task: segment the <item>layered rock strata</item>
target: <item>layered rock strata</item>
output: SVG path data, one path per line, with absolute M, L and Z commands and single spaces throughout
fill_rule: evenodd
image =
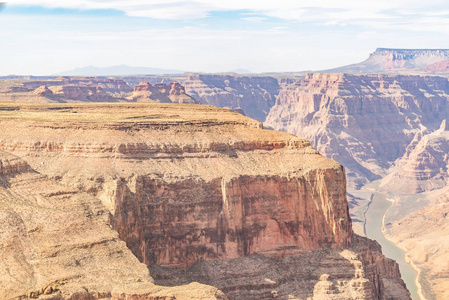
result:
M 45 80 L 34 80 L 28 81 L 24 80 L 8 81 L 1 82 L 0 86 L 4 84 L 5 88 L 0 88 L 0 101 L 5 102 L 39 102 L 43 103 L 62 102 L 110 102 L 125 101 L 124 96 L 128 95 L 132 90 L 122 79 L 105 78 L 101 79 L 93 77 L 60 77 L 55 79 Z
M 194 99 L 186 94 L 184 87 L 177 82 L 172 82 L 168 85 L 164 83 L 159 83 L 152 85 L 148 82 L 142 82 L 134 87 L 134 91 L 128 98 L 129 100 L 141 102 L 146 101 L 150 102 L 171 103 L 199 103 Z
M 323 74 L 316 73 L 307 75 L 305 79 L 281 91 L 275 105 L 270 111 L 265 124 L 277 130 L 283 130 L 307 138 L 320 153 L 341 163 L 347 168 L 350 187 L 358 187 L 365 183 L 385 176 L 393 162 L 404 155 L 407 147 L 417 135 L 421 135 L 426 130 L 430 132 L 436 130 L 448 113 L 449 83 L 446 78 L 438 77 L 374 75 Z
M 110 213 L 109 223 L 139 260 L 151 266 L 158 265 L 183 269 L 191 267 L 201 269 L 202 263 L 237 259 L 256 253 L 265 255 L 274 261 L 295 257 L 301 262 L 301 257 L 324 251 L 336 259 L 345 248 L 353 247 L 354 256 L 336 261 L 335 266 L 346 260 L 354 267 L 354 275 L 334 283 L 339 285 L 328 299 L 340 298 L 355 290 L 364 299 L 384 298 L 396 291 L 406 300 L 408 295 L 395 264 L 382 256 L 377 246 L 368 246 L 372 252 L 357 248 L 352 232 L 346 198 L 345 175 L 341 165 L 322 156 L 306 141 L 289 134 L 262 129 L 261 123 L 225 109 L 219 109 L 208 106 L 144 103 L 140 104 L 92 105 L 0 105 L 0 127 L 12 129 L 0 133 L 0 149 L 21 157 L 36 171 L 82 192 L 88 192 L 94 200 L 88 200 L 104 206 Z M 284 299 L 295 282 L 304 280 L 301 272 L 327 266 L 327 259 L 321 260 L 315 265 L 306 266 L 297 275 L 283 278 L 286 284 L 277 291 Z M 247 285 L 240 289 L 250 299 L 261 299 L 253 290 L 252 285 Z M 316 289 L 316 295 L 327 295 L 325 287 L 332 278 L 324 278 Z M 227 280 L 233 285 L 240 286 L 240 279 L 230 274 Z M 313 278 L 320 278 L 319 270 Z
M 279 92 L 280 88 L 278 80 L 272 77 L 266 76 L 254 76 L 224 75 L 204 74 L 206 75 L 190 75 L 182 83 L 185 87 L 187 93 L 204 104 L 209 104 L 218 107 L 231 107 L 244 109 L 245 114 L 260 121 L 264 121 L 270 109 L 275 104 L 275 98 Z
M 449 180 L 448 168 L 449 160 L 448 154 L 449 152 L 449 128 L 445 119 L 439 129 L 433 132 L 416 137 L 414 141 L 408 146 L 404 155 L 396 164 L 392 172 L 382 179 L 381 187 L 393 192 L 410 193 L 419 193 L 444 188 L 447 184 Z

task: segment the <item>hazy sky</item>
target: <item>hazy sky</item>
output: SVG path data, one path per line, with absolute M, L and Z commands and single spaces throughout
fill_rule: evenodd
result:
M 199 0 L 193 1 L 171 0 L 13 0 L 6 3 L 0 13 L 0 75 L 17 74 L 45 75 L 89 65 L 101 66 L 124 65 L 177 69 L 202 72 L 217 72 L 243 68 L 255 72 L 315 70 L 325 69 L 362 61 L 378 47 L 405 48 L 449 48 L 449 2 L 445 0 L 270 0 L 249 1 L 245 0 Z

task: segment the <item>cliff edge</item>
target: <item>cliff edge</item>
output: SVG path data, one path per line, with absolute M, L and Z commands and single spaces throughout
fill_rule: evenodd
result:
M 67 188 L 68 192 L 46 191 L 51 182 L 43 182 L 39 187 L 33 186 L 38 181 L 30 177 L 29 190 L 39 194 L 47 193 L 53 202 L 31 195 L 29 201 L 36 201 L 33 207 L 65 210 L 85 217 L 58 217 L 59 222 L 51 221 L 58 227 L 65 228 L 63 232 L 55 231 L 54 243 L 62 240 L 70 242 L 83 226 L 93 226 L 94 233 L 84 237 L 91 238 L 112 235 L 120 247 L 118 262 L 90 258 L 84 263 L 73 261 L 73 273 L 93 291 L 113 293 L 122 283 L 112 277 L 106 279 L 100 270 L 119 263 L 139 265 L 135 271 L 119 265 L 114 271 L 119 278 L 143 277 L 145 293 L 154 292 L 150 276 L 129 253 L 127 248 L 159 278 L 176 278 L 159 272 L 160 268 L 173 272 L 191 272 L 212 275 L 190 277 L 194 280 L 226 290 L 228 296 L 255 299 L 316 297 L 320 299 L 335 299 L 352 295 L 365 299 L 407 299 L 408 295 L 395 263 L 385 258 L 376 243 L 353 235 L 346 197 L 345 174 L 341 165 L 320 155 L 307 141 L 290 134 L 263 129 L 261 123 L 228 110 L 199 105 L 136 103 L 132 104 L 54 104 L 0 105 L 0 126 L 10 130 L 0 132 L 0 149 L 25 161 L 33 173 Z M 276 280 L 259 280 L 263 268 L 256 270 L 257 276 L 248 269 L 239 277 L 229 272 L 218 278 L 211 270 L 215 264 L 235 264 L 240 259 L 247 259 L 250 266 L 258 260 L 259 255 L 263 255 L 265 268 L 278 266 Z M 49 274 L 40 270 L 38 285 L 34 284 L 36 275 L 29 276 L 32 283 L 18 287 L 16 292 L 31 290 L 67 277 L 62 271 Z M 57 246 L 41 242 L 28 232 L 29 243 L 21 243 L 24 253 L 31 251 L 28 245 L 35 243 L 47 253 Z M 100 247 L 100 252 L 88 245 L 71 247 L 61 242 L 72 260 L 71 248 L 89 249 L 89 255 L 103 255 L 114 250 Z M 41 256 L 42 263 L 64 269 L 67 262 L 63 259 L 54 261 L 54 254 Z M 207 297 L 225 297 L 212 287 L 200 286 Z M 296 260 L 297 270 L 289 273 L 282 271 L 290 259 Z M 21 217 L 32 223 L 41 218 L 41 211 Z M 24 256 L 22 264 L 34 266 L 35 262 L 33 254 Z M 165 288 L 188 293 L 187 297 L 194 297 L 187 288 Z M 5 188 L 14 187 L 11 180 L 5 183 Z M 13 202 L 6 202 L 8 206 L 18 210 Z M 306 258 L 317 258 L 309 265 Z M 126 243 L 127 249 L 119 242 L 118 238 Z M 120 257 L 127 254 L 128 262 Z M 15 257 L 12 250 L 7 257 Z M 138 272 L 131 276 L 126 272 Z

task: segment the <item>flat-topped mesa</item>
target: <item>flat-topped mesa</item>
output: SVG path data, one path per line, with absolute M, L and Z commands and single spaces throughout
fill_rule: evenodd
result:
M 112 212 L 114 226 L 136 256 L 147 264 L 158 264 L 185 268 L 201 260 L 237 258 L 252 253 L 264 253 L 276 256 L 291 251 L 307 251 L 324 248 L 344 248 L 350 243 L 352 232 L 345 192 L 345 176 L 343 168 L 337 163 L 318 154 L 307 141 L 286 133 L 262 129 L 259 122 L 228 110 L 204 105 L 147 104 L 87 105 L 38 105 L 18 106 L 18 110 L 0 110 L 2 116 L 0 125 L 15 129 L 0 134 L 0 148 L 22 155 L 38 171 L 95 193 Z M 134 124 L 122 131 L 117 124 Z M 26 130 L 21 130 L 19 126 L 26 126 Z
M 152 285 L 150 277 L 140 278 L 141 270 L 136 260 L 131 262 L 123 244 L 110 256 L 115 240 L 103 243 L 97 240 L 112 234 L 109 223 L 139 261 L 166 273 L 154 275 L 167 279 L 168 270 L 185 274 L 176 285 L 197 281 L 225 289 L 228 295 L 241 299 L 270 299 L 277 293 L 282 300 L 291 294 L 304 299 L 313 296 L 315 286 L 324 271 L 332 276 L 323 283 L 337 287 L 333 292 L 344 298 L 381 299 L 400 294 L 396 299 L 409 299 L 395 262 L 383 257 L 376 242 L 357 238 L 353 233 L 346 195 L 345 173 L 341 165 L 320 155 L 307 141 L 286 133 L 263 129 L 259 122 L 228 110 L 204 105 L 145 103 L 106 104 L 0 105 L 0 127 L 11 129 L 0 133 L 0 147 L 22 158 L 36 171 L 19 180 L 18 187 L 27 186 L 28 201 L 49 205 L 51 209 L 35 210 L 35 205 L 25 205 L 28 211 L 20 210 L 27 225 L 22 229 L 46 242 L 38 242 L 31 252 L 25 248 L 22 252 L 32 255 L 55 244 L 64 245 L 31 265 L 18 261 L 30 270 L 27 280 L 38 274 L 40 281 L 32 289 L 67 273 L 53 271 L 57 267 L 77 275 L 76 282 L 90 291 L 120 291 L 139 282 L 141 293 L 157 296 L 150 291 L 160 290 L 161 296 L 172 292 Z M 200 298 L 225 299 L 216 289 L 203 286 Z M 198 296 L 189 286 L 174 287 L 181 299 Z M 44 225 L 49 214 L 53 217 L 43 228 L 28 230 L 38 216 Z M 41 192 L 51 187 L 48 178 L 56 180 L 59 184 L 45 196 Z M 50 274 L 43 268 L 36 269 L 35 263 L 52 265 Z M 7 288 L 23 290 L 23 285 L 8 283 Z M 242 269 L 241 260 L 246 261 L 244 272 L 236 276 L 234 271 Z M 21 222 L 9 222 L 8 232 L 15 232 L 11 226 Z M 162 269 L 159 265 L 190 270 Z M 62 227 L 64 232 L 55 231 L 53 226 Z M 72 217 L 60 216 L 62 210 Z M 264 269 L 257 269 L 262 259 Z M 112 266 L 113 273 L 103 271 Z M 270 271 L 270 277 L 265 276 L 264 270 Z M 41 183 L 32 176 L 41 176 Z M 11 251 L 8 255 L 13 257 L 17 251 Z M 84 244 L 76 243 L 80 236 Z M 85 235 L 86 226 L 92 231 Z M 122 297 L 132 295 L 124 291 Z M 24 242 L 13 246 L 29 245 Z
M 131 92 L 132 88 L 125 83 L 122 79 L 112 78 L 81 77 L 69 76 L 62 76 L 55 79 L 47 80 L 34 80 L 26 81 L 22 84 L 26 87 L 30 89 L 35 89 L 41 86 L 69 86 L 100 87 L 107 92 L 114 93 L 123 93 Z
M 371 53 L 368 59 L 360 63 L 350 65 L 324 71 L 325 72 L 365 73 L 378 73 L 404 71 L 411 68 L 411 72 L 415 68 L 419 68 L 443 61 L 449 60 L 449 49 L 398 49 L 378 48 L 375 52 Z
M 159 83 L 152 85 L 148 82 L 142 82 L 135 86 L 132 95 L 127 98 L 129 100 L 141 102 L 145 101 L 149 102 L 168 103 L 190 103 L 194 104 L 199 102 L 186 94 L 185 89 L 182 85 L 177 82 L 172 82 L 168 85 L 164 83 Z

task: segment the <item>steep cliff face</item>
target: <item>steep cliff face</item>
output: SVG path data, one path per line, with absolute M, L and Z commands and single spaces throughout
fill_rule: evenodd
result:
M 315 294 L 325 299 L 343 298 L 355 291 L 362 299 L 379 299 L 398 292 L 404 300 L 408 297 L 395 263 L 385 259 L 378 248 L 353 236 L 346 198 L 345 175 L 341 165 L 322 156 L 306 141 L 290 134 L 261 129 L 261 123 L 238 114 L 208 106 L 143 103 L 108 105 L 2 105 L 0 111 L 0 126 L 12 129 L 0 132 L 0 148 L 23 158 L 36 171 L 62 183 L 72 186 L 76 192 L 86 192 L 91 195 L 83 201 L 96 203 L 110 212 L 109 222 L 129 248 L 141 261 L 151 266 L 165 266 L 207 272 L 214 263 L 232 265 L 254 253 L 263 254 L 272 262 L 265 264 L 265 269 L 294 262 L 298 270 L 284 277 L 281 269 L 272 272 L 281 280 L 275 285 L 281 299 L 287 299 L 290 295 Z M 228 296 L 237 290 L 248 299 L 261 299 L 257 291 L 269 289 L 274 284 L 245 284 L 244 278 L 229 272 L 224 278 L 212 277 L 208 280 L 218 287 L 225 277 Z M 325 276 L 330 258 L 335 269 L 330 277 Z M 343 265 L 353 273 L 336 274 Z M 318 257 L 315 264 L 307 264 L 308 258 Z M 216 290 L 208 290 L 208 294 L 218 298 Z M 302 285 L 308 286 L 307 292 L 301 292 Z M 343 250 L 348 249 L 352 254 L 348 257 Z M 254 276 L 245 271 L 243 276 Z M 295 284 L 303 279 L 303 285 Z
M 191 75 L 182 83 L 186 88 L 187 93 L 202 103 L 213 105 L 219 107 L 241 107 L 245 112 L 245 114 L 260 121 L 264 121 L 270 109 L 274 105 L 276 95 L 279 93 L 280 87 L 277 79 L 272 77 L 229 75 L 209 75 Z
M 254 253 L 282 256 L 284 251 L 301 251 L 325 248 L 346 248 L 350 241 L 350 225 L 347 209 L 344 205 L 344 173 L 333 170 L 307 172 L 305 175 L 292 177 L 261 175 L 256 176 L 244 175 L 228 178 L 218 178 L 208 182 L 196 179 L 179 180 L 173 184 L 168 184 L 161 178 L 137 177 L 131 188 L 136 192 L 131 192 L 128 186 L 118 186 L 115 213 L 115 223 L 120 234 L 141 260 L 149 265 L 155 264 L 182 268 L 189 267 L 201 260 L 231 259 Z
M 378 48 L 374 53 L 370 54 L 369 58 L 363 62 L 333 69 L 325 71 L 331 73 L 380 73 L 404 71 L 420 71 L 415 67 L 425 67 L 440 62 L 449 60 L 449 49 L 398 49 Z M 431 68 L 426 70 L 429 71 L 433 69 Z
M 347 168 L 349 182 L 352 187 L 356 187 L 369 181 L 381 178 L 396 159 L 403 156 L 408 145 L 424 130 L 432 131 L 438 129 L 442 121 L 448 114 L 449 83 L 446 78 L 438 77 L 373 75 L 321 74 L 308 74 L 305 79 L 281 91 L 275 105 L 270 111 L 265 124 L 275 129 L 290 132 L 310 140 L 312 144 L 320 153 L 341 163 Z
M 130 100 L 139 102 L 144 101 L 164 103 L 199 103 L 194 99 L 186 94 L 184 87 L 177 82 L 172 82 L 168 85 L 164 83 L 158 83 L 153 86 L 148 82 L 142 82 L 134 87 L 134 92 L 127 98 Z

